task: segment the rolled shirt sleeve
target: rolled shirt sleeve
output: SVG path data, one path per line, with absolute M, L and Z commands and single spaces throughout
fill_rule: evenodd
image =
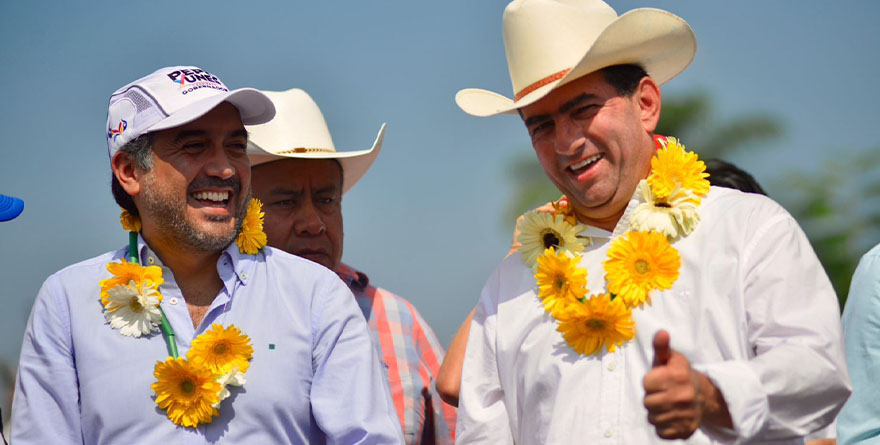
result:
M 832 286 L 803 232 L 787 213 L 783 212 L 765 220 L 754 232 L 745 250 L 742 282 L 748 320 L 748 340 L 755 354 L 750 360 L 701 365 L 696 367 L 707 375 L 724 395 L 738 439 L 742 442 L 759 435 L 762 440 L 794 438 L 802 437 L 831 423 L 851 391 L 844 358 L 838 306 Z M 707 434 L 728 438 L 728 432 L 708 428 Z

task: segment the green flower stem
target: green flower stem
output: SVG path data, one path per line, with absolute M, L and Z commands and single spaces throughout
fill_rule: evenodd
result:
M 178 358 L 178 351 L 174 332 L 169 323 L 163 309 L 159 305 L 158 307 L 161 315 L 160 330 L 167 347 L 169 354 L 172 358 Z M 139 263 L 139 256 L 137 252 L 137 246 L 138 232 L 129 232 L 129 261 L 133 263 Z
M 170 325 L 164 312 L 160 305 L 159 307 L 161 318 L 160 328 L 163 337 L 166 343 L 169 354 L 172 358 L 178 358 L 178 353 L 175 336 L 174 332 Z
M 139 256 L 137 252 L 137 245 L 138 233 L 133 231 L 129 233 L 129 261 L 133 263 L 139 263 Z

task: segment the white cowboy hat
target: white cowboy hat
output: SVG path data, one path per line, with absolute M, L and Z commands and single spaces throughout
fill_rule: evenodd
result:
M 683 71 L 691 62 L 696 51 L 696 40 L 693 31 L 684 20 L 666 11 L 649 8 L 635 9 L 618 17 L 612 8 L 600 0 L 515 0 L 505 8 L 502 24 L 505 47 L 514 94 L 513 100 L 492 91 L 477 89 L 463 89 L 456 94 L 456 102 L 462 110 L 470 114 L 483 117 L 499 114 L 509 114 L 540 99 L 556 88 L 575 79 L 609 66 L 624 64 L 636 64 L 645 69 L 655 82 L 662 84 Z
M 245 127 L 249 134 L 248 155 L 252 167 L 265 163 L 287 158 L 308 159 L 337 159 L 341 165 L 343 173 L 343 193 L 347 192 L 367 171 L 379 153 L 384 139 L 385 127 L 383 123 L 371 148 L 366 150 L 340 152 L 336 151 L 328 127 L 318 106 L 306 92 L 300 89 L 291 89 L 279 92 L 261 91 L 274 102 L 276 112 L 275 119 L 265 124 Z

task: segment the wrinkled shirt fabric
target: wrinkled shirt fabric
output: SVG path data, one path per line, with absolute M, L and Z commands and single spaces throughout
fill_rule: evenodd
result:
M 557 330 L 558 323 L 544 310 L 537 296 L 534 274 L 516 253 L 503 261 L 491 275 L 482 292 L 471 327 L 463 369 L 456 443 L 527 444 L 664 444 L 673 443 L 706 444 L 749 443 L 803 444 L 803 436 L 830 423 L 851 391 L 844 357 L 837 300 L 827 277 L 803 232 L 789 214 L 769 198 L 713 186 L 699 208 L 700 222 L 692 234 L 673 243 L 681 257 L 680 275 L 671 289 L 651 292 L 650 302 L 633 310 L 636 337 L 612 353 L 585 356 L 574 353 Z M 652 338 L 659 329 L 670 331 L 672 347 L 686 356 L 694 368 L 708 376 L 725 398 L 734 426 L 733 430 L 701 426 L 688 441 L 665 441 L 656 436 L 654 427 L 647 421 L 642 380 L 653 364 Z M 603 265 L 610 241 L 629 231 L 629 218 L 641 199 L 634 196 L 613 233 L 591 226 L 581 235 L 593 238 L 579 264 L 587 269 L 588 295 L 605 291 Z
M 397 444 L 403 441 L 365 321 L 345 284 L 332 272 L 313 263 L 268 247 L 255 255 L 241 254 L 233 243 L 221 253 L 216 266 L 223 285 L 198 328 L 194 328 L 185 301 L 173 275 L 140 238 L 138 246 L 141 264 L 161 266 L 165 282 L 158 288 L 163 297 L 161 305 L 175 333 L 180 356 L 185 356 L 194 338 L 216 323 L 226 326 L 234 324 L 250 337 L 254 352 L 243 388 L 231 388 L 232 395 L 220 404 L 218 418 L 195 429 L 175 426 L 155 404 L 153 366 L 169 355 L 161 333 L 136 338 L 123 336 L 105 321 L 98 282 L 111 276 L 105 266 L 126 256 L 127 248 L 75 264 L 50 276 L 39 291 L 24 336 L 12 413 L 12 442 L 16 444 L 104 444 L 137 443 L 195 444 L 218 443 L 243 444 L 289 443 L 368 444 Z

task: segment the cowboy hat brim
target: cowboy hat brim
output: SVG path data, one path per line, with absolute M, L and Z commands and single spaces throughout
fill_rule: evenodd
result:
M 516 100 L 488 90 L 471 88 L 457 92 L 455 99 L 459 107 L 468 114 L 484 117 L 502 114 L 514 114 L 518 109 L 536 102 L 558 87 L 578 78 L 606 67 L 624 64 L 641 65 L 659 86 L 682 72 L 693 60 L 696 50 L 696 39 L 692 29 L 684 20 L 666 11 L 652 8 L 641 8 L 624 13 L 603 30 L 578 63 L 563 76 L 534 89 Z
M 248 156 L 253 167 L 270 162 L 286 159 L 337 159 L 342 167 L 343 175 L 343 194 L 353 187 L 365 174 L 377 157 L 382 146 L 384 139 L 386 124 L 383 123 L 371 148 L 365 150 L 347 151 L 343 152 L 335 151 L 298 151 L 294 150 L 278 153 L 270 153 L 252 141 L 248 143 Z

